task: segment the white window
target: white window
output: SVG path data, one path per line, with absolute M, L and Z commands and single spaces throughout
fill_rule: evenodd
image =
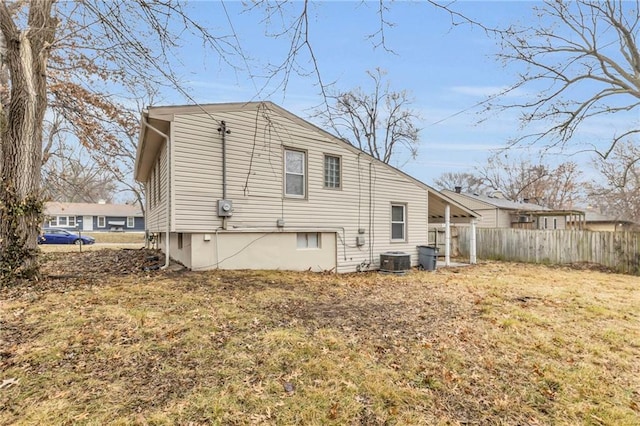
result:
M 75 216 L 57 216 L 53 217 L 48 217 L 48 227 L 75 227 L 77 223 Z
M 105 228 L 106 226 L 106 220 L 105 216 L 99 216 L 97 220 L 97 226 L 100 228 Z
M 557 229 L 557 218 L 553 218 L 553 228 L 554 230 Z
M 306 183 L 305 174 L 306 165 L 305 152 L 286 149 L 285 152 L 285 195 L 291 197 L 304 198 L 305 196 Z
M 406 206 L 403 204 L 391 204 L 391 241 L 406 241 Z
M 127 217 L 127 227 L 130 228 L 134 228 L 135 226 L 135 217 Z
M 311 249 L 320 247 L 320 238 L 319 233 L 297 233 L 297 249 Z
M 548 218 L 545 217 L 543 221 L 543 229 L 548 229 Z
M 341 188 L 341 158 L 337 156 L 325 155 L 324 160 L 324 187 L 337 189 Z

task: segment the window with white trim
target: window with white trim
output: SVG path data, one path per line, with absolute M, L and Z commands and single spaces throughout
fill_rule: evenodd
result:
M 406 241 L 406 204 L 391 204 L 391 241 Z
M 49 217 L 48 222 L 49 227 L 76 227 L 76 216 L 55 216 L 53 217 Z
M 104 216 L 98 216 L 97 221 L 97 227 L 100 228 L 105 228 L 106 226 L 106 217 Z
M 285 196 L 299 198 L 304 198 L 306 194 L 306 156 L 305 152 L 295 150 L 285 149 Z
M 135 226 L 135 217 L 127 217 L 127 228 L 134 228 Z
M 553 228 L 554 230 L 558 228 L 557 227 L 558 223 L 557 218 L 553 218 Z
M 297 233 L 297 249 L 313 249 L 320 248 L 320 233 Z
M 341 188 L 341 158 L 337 156 L 325 155 L 324 158 L 324 188 L 339 189 Z

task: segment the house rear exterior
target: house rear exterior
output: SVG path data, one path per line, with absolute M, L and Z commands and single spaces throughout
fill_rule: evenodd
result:
M 409 253 L 414 267 L 418 262 L 417 245 L 427 244 L 429 217 L 442 218 L 442 212 L 430 211 L 429 200 L 442 211 L 444 204 L 456 218 L 473 218 L 474 213 L 413 178 L 379 161 L 270 102 L 254 102 L 197 106 L 151 107 L 143 115 L 136 164 L 136 179 L 145 184 L 147 205 L 147 231 L 158 235 L 159 246 L 192 270 L 221 269 L 274 269 L 348 272 L 378 268 L 380 253 L 395 251 Z

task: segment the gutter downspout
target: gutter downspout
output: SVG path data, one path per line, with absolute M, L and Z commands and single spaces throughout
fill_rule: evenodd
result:
M 167 152 L 166 161 L 167 172 L 166 211 L 166 228 L 165 251 L 165 263 L 160 269 L 166 269 L 170 264 L 170 229 L 171 231 L 170 222 L 170 203 L 171 199 L 170 184 L 171 171 L 170 166 L 171 166 L 170 145 L 170 137 L 148 123 L 146 116 L 148 112 L 143 112 L 142 119 L 144 126 L 152 130 L 165 139 Z

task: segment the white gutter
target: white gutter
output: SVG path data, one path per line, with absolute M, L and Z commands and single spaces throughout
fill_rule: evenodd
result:
M 146 118 L 147 110 L 142 115 L 142 119 L 143 125 L 152 130 L 165 139 L 167 152 L 167 165 L 166 163 L 167 171 L 166 204 L 166 227 L 165 250 L 165 263 L 160 269 L 166 269 L 170 264 L 170 208 L 171 194 L 170 190 L 171 186 L 170 184 L 171 170 L 170 143 L 170 137 L 148 123 Z

